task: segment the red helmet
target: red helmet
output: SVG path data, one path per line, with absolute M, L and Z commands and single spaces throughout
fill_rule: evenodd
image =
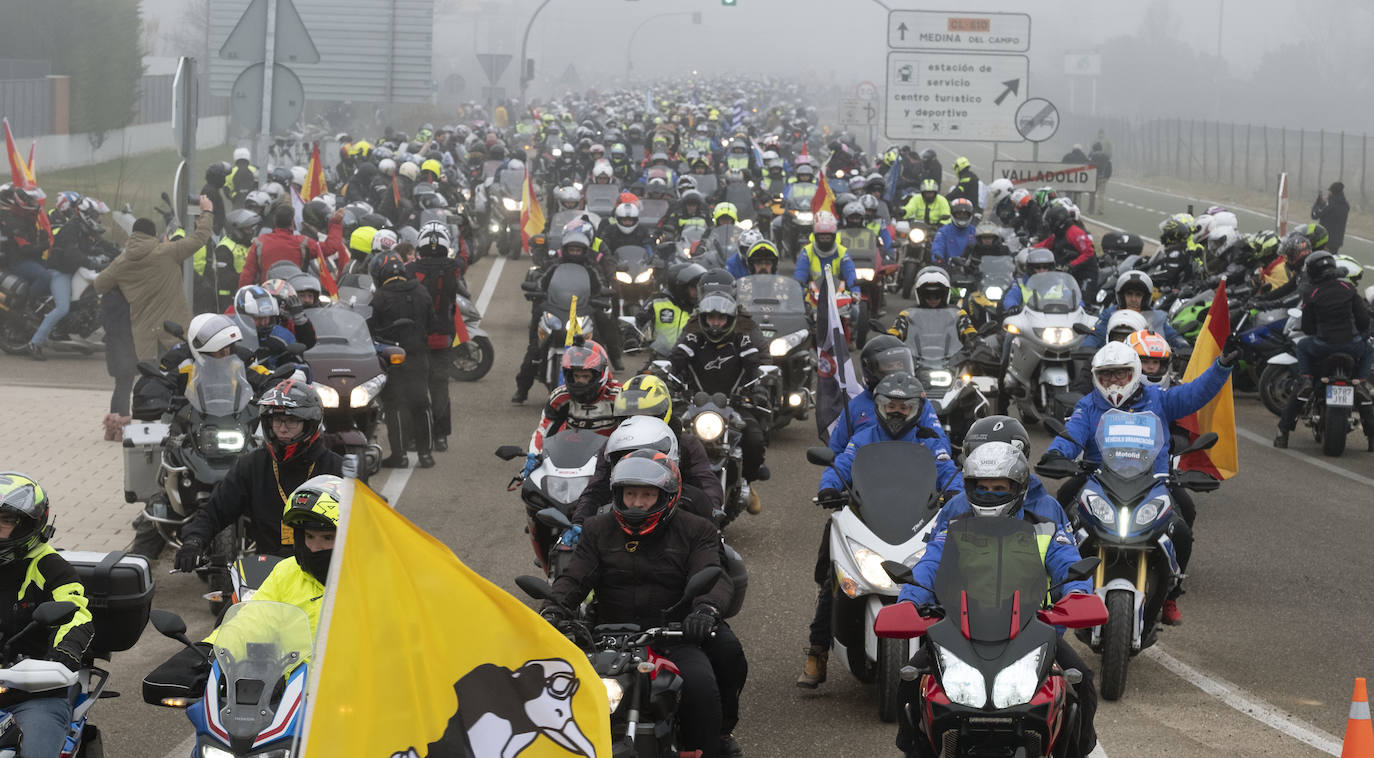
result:
M 638 196 L 631 192 L 625 191 L 620 194 L 617 200 L 617 205 L 625 203 L 628 203 L 642 209 L 642 202 Z
M 591 340 L 581 341 L 579 337 L 579 342 L 565 349 L 561 362 L 564 384 L 573 399 L 582 403 L 593 403 L 613 377 L 610 367 L 608 355 L 603 347 L 596 342 Z M 574 382 L 571 373 L 575 370 L 587 370 L 596 372 L 596 376 L 591 382 Z
M 643 449 L 631 452 L 614 465 L 610 478 L 613 508 L 616 519 L 624 532 L 631 537 L 643 537 L 652 534 L 660 524 L 666 524 L 671 517 L 680 498 L 681 490 L 681 477 L 678 467 L 667 454 L 656 450 Z M 626 506 L 624 491 L 627 486 L 650 487 L 657 489 L 659 493 L 654 503 L 647 508 Z

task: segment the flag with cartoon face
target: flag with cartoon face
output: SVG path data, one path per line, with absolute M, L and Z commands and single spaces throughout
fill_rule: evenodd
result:
M 380 758 L 559 758 L 609 758 L 611 754 L 607 691 L 581 651 L 525 605 L 466 567 L 447 547 L 391 509 L 365 485 L 356 482 L 336 544 L 313 660 L 316 666 L 302 756 L 376 756 Z

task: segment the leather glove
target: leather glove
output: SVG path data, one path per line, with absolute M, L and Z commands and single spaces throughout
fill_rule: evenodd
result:
M 832 488 L 826 488 L 819 491 L 817 497 L 817 504 L 822 507 L 831 508 L 840 507 L 844 501 L 843 493 L 836 489 Z
M 528 477 L 538 465 L 539 457 L 538 453 L 531 452 L 527 454 L 526 461 L 522 471 L 522 476 L 528 478 Z
M 199 539 L 193 538 L 184 541 L 182 547 L 177 551 L 174 562 L 174 569 L 180 572 L 191 573 L 200 565 L 205 549 L 205 544 Z
M 569 529 L 563 532 L 558 541 L 559 545 L 571 547 L 575 546 L 579 541 L 582 530 L 582 525 L 575 524 Z
M 719 621 L 719 611 L 708 604 L 700 604 L 683 621 L 684 638 L 691 642 L 700 642 L 707 639 Z
M 1237 338 L 1235 334 L 1228 336 L 1222 352 L 1218 359 L 1218 363 L 1224 368 L 1229 368 L 1233 367 L 1238 359 L 1240 352 Z
M 1041 457 L 1036 465 L 1042 465 L 1055 463 L 1069 460 L 1062 452 L 1050 449 L 1046 451 Z
M 561 605 L 551 604 L 542 608 L 539 615 L 552 625 L 556 627 L 563 623 L 572 620 L 572 613 Z

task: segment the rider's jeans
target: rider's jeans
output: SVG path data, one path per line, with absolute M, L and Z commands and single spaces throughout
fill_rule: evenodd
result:
M 71 302 L 71 292 L 73 275 L 52 270 L 48 274 L 49 285 L 55 306 L 43 319 L 30 342 L 39 346 L 45 344 L 53 329 L 69 313 Z
M 1371 371 L 1374 367 L 1374 350 L 1370 350 L 1367 342 L 1361 338 L 1346 344 L 1331 344 L 1317 337 L 1308 336 L 1298 340 L 1295 345 L 1295 354 L 1299 376 L 1314 376 L 1313 365 L 1319 365 L 1328 357 L 1337 353 L 1349 354 L 1357 359 L 1358 363 L 1356 378 L 1368 379 Z
M 72 707 L 65 696 L 38 697 L 17 704 L 7 709 L 13 716 L 20 727 L 22 735 L 23 758 L 58 758 L 64 745 L 66 735 L 73 713 Z

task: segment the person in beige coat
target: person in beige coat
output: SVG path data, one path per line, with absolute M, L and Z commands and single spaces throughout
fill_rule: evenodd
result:
M 139 360 L 155 360 L 176 341 L 163 330 L 164 321 L 172 321 L 186 327 L 192 316 L 185 294 L 183 263 L 209 241 L 213 220 L 211 200 L 202 194 L 200 198 L 201 213 L 192 232 L 180 240 L 162 241 L 156 235 L 156 228 L 151 220 L 144 218 L 137 219 L 123 252 L 97 277 L 94 285 L 97 292 L 103 294 L 118 286 L 129 302 L 132 330 L 136 354 Z

